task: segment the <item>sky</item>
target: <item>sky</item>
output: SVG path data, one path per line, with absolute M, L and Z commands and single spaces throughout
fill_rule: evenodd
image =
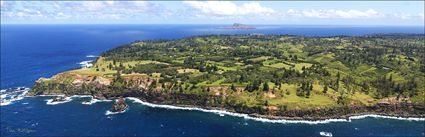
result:
M 230 24 L 234 23 L 255 24 L 292 25 L 374 25 L 399 26 L 424 26 L 424 1 L 42 1 L 1 1 L 1 24 Z

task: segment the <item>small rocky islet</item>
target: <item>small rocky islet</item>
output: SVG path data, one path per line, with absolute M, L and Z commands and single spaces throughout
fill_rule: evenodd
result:
M 110 110 L 112 112 L 117 113 L 124 112 L 128 107 L 128 105 L 123 98 L 119 98 L 119 100 L 118 98 L 112 106 Z
M 52 101 L 52 103 L 57 102 L 62 102 L 67 101 L 66 96 L 57 96 L 59 97 L 55 97 Z

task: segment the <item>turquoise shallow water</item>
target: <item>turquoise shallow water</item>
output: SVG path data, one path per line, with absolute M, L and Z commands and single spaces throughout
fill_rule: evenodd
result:
M 186 110 L 173 110 L 161 108 L 154 108 L 127 100 L 130 106 L 126 113 L 111 115 L 104 115 L 113 102 L 100 102 L 90 105 L 85 105 L 81 102 L 91 98 L 75 98 L 70 102 L 54 105 L 46 105 L 47 100 L 53 97 L 28 97 L 0 107 L 0 116 L 1 136 L 57 136 L 61 135 L 72 136 L 103 136 L 107 135 L 120 136 L 320 136 L 320 132 L 330 133 L 334 136 L 425 136 L 425 130 L 424 121 L 410 121 L 380 118 L 367 118 L 355 120 L 351 122 L 334 122 L 323 124 L 295 124 L 262 122 L 233 116 Z M 59 72 L 75 68 L 80 66 L 79 62 L 95 59 L 87 55 L 96 55 L 106 50 L 135 40 L 154 39 L 171 39 L 197 35 L 218 34 L 247 34 L 251 33 L 274 34 L 288 34 L 314 36 L 345 35 L 360 35 L 374 33 L 423 33 L 424 29 L 416 27 L 359 27 L 337 26 L 260 26 L 254 30 L 219 30 L 217 25 L 197 25 L 193 26 L 187 25 L 1 25 L 1 89 L 11 88 L 21 86 L 31 86 L 38 77 L 49 77 Z

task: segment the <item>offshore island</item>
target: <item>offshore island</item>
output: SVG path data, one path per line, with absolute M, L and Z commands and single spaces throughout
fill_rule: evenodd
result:
M 97 99 L 118 99 L 112 109 L 118 112 L 128 107 L 122 98 L 127 97 L 133 97 L 150 103 L 223 110 L 247 114 L 251 116 L 273 119 L 320 120 L 335 118 L 345 118 L 356 115 L 373 114 L 402 117 L 425 117 L 425 45 L 425 39 L 423 34 L 378 34 L 374 35 L 352 36 L 310 37 L 286 35 L 220 35 L 200 36 L 171 40 L 154 40 L 138 41 L 112 49 L 103 53 L 93 61 L 92 66 L 68 71 L 60 73 L 50 78 L 39 78 L 29 93 L 31 95 L 90 95 Z M 53 100 L 59 102 L 64 97 Z

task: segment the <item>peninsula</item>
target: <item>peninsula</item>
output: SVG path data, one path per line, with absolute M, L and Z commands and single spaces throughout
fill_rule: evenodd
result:
M 67 96 L 76 95 L 91 95 L 98 99 L 117 99 L 125 97 L 134 97 L 151 103 L 181 106 L 193 106 L 209 109 L 217 109 L 248 114 L 252 116 L 274 119 L 292 119 L 315 120 L 334 118 L 344 118 L 348 116 L 364 114 L 376 114 L 392 116 L 415 117 L 425 117 L 425 45 L 425 39 L 423 34 L 378 34 L 376 35 L 354 36 L 310 37 L 286 35 L 220 35 L 200 36 L 171 40 L 154 40 L 138 41 L 112 49 L 101 54 L 93 63 L 92 67 L 77 69 L 60 73 L 50 78 L 40 78 L 29 93 L 31 95 L 46 95 L 63 94 Z M 128 107 L 122 103 L 123 108 Z

